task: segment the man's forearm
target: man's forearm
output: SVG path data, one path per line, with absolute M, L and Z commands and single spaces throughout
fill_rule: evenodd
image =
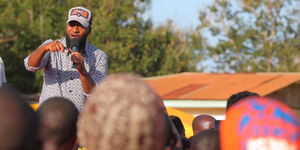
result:
M 54 41 L 52 41 L 44 44 L 38 48 L 38 49 L 31 53 L 29 57 L 28 58 L 28 65 L 32 67 L 38 67 L 40 65 L 41 61 L 42 60 L 44 55 L 45 55 L 47 51 L 53 52 L 60 51 L 64 52 L 64 45 L 60 42 L 62 41 L 56 40 Z
M 28 58 L 28 65 L 32 67 L 37 67 L 39 66 L 41 61 L 43 57 L 47 51 L 45 50 L 44 50 L 43 46 L 39 48 L 30 54 Z
M 82 86 L 84 93 L 89 94 L 90 94 L 95 85 L 95 84 L 88 73 L 86 72 L 82 73 L 80 73 L 80 78 L 82 85 Z

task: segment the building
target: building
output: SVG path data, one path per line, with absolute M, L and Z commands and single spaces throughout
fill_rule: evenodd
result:
M 204 114 L 209 114 L 222 121 L 225 117 L 226 101 L 231 95 L 245 90 L 258 93 L 258 94 L 280 100 L 285 103 L 293 109 L 300 115 L 300 73 L 237 73 L 233 74 L 207 73 L 197 73 L 187 72 L 178 74 L 146 78 L 145 80 L 163 99 L 166 106 L 168 107 L 175 108 L 179 110 L 193 115 Z

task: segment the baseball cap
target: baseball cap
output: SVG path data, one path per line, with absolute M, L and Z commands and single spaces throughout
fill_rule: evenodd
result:
M 276 100 L 270 98 L 260 97 L 252 97 L 243 100 L 232 106 L 226 114 L 226 120 L 221 122 L 220 132 L 221 146 L 223 150 L 252 150 L 256 149 L 265 150 L 281 150 L 300 149 L 300 125 L 298 117 L 289 107 L 282 103 Z
M 86 8 L 80 6 L 78 7 L 74 7 L 69 10 L 67 23 L 69 23 L 71 21 L 76 21 L 80 23 L 80 24 L 86 28 L 90 26 L 92 23 L 92 15 L 90 10 Z

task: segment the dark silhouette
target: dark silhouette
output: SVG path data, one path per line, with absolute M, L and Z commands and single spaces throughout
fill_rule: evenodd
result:
M 182 122 L 180 118 L 176 116 L 170 116 L 171 121 L 172 121 L 175 126 L 177 130 L 180 135 L 182 146 L 183 150 L 185 150 L 189 149 L 190 144 L 189 140 L 185 137 L 185 129 Z
M 205 130 L 199 133 L 190 138 L 191 142 L 190 150 L 220 150 L 220 144 L 219 135 L 219 131 L 215 130 Z
M 11 89 L 1 87 L 0 90 L 0 148 L 2 150 L 35 150 L 39 148 L 39 143 L 37 139 L 38 125 L 38 118 L 37 114 L 33 110 L 20 96 L 17 92 Z
M 76 138 L 76 134 L 77 130 L 76 125 L 78 116 L 78 112 L 75 106 L 72 102 L 67 99 L 60 97 L 53 97 L 45 101 L 38 109 L 38 113 L 40 117 L 40 123 L 41 127 L 40 134 L 41 140 L 43 144 L 43 150 L 71 150 L 75 144 Z
M 259 96 L 259 94 L 252 92 L 247 91 L 243 91 L 238 93 L 237 93 L 230 96 L 227 100 L 226 111 L 234 104 L 239 101 L 245 98 L 253 96 Z

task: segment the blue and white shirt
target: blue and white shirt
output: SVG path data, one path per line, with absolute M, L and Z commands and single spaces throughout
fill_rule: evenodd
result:
M 83 90 L 79 74 L 76 69 L 72 67 L 73 63 L 71 60 L 71 55 L 65 50 L 64 54 L 60 51 L 52 52 L 46 52 L 40 63 L 39 67 L 32 67 L 28 65 L 28 56 L 24 59 L 24 63 L 26 70 L 34 72 L 41 69 L 44 69 L 44 78 L 42 90 L 41 95 L 39 100 L 39 104 L 43 103 L 46 100 L 51 97 L 58 96 L 64 97 L 72 101 L 80 112 L 84 104 L 86 99 L 86 95 Z M 84 65 L 87 71 L 92 79 L 96 85 L 100 83 L 107 75 L 108 69 L 108 57 L 104 52 L 90 44 L 86 42 L 84 60 Z M 63 39 L 59 39 L 66 48 L 66 38 L 61 38 Z M 49 40 L 45 41 L 42 45 L 50 42 L 54 40 Z

